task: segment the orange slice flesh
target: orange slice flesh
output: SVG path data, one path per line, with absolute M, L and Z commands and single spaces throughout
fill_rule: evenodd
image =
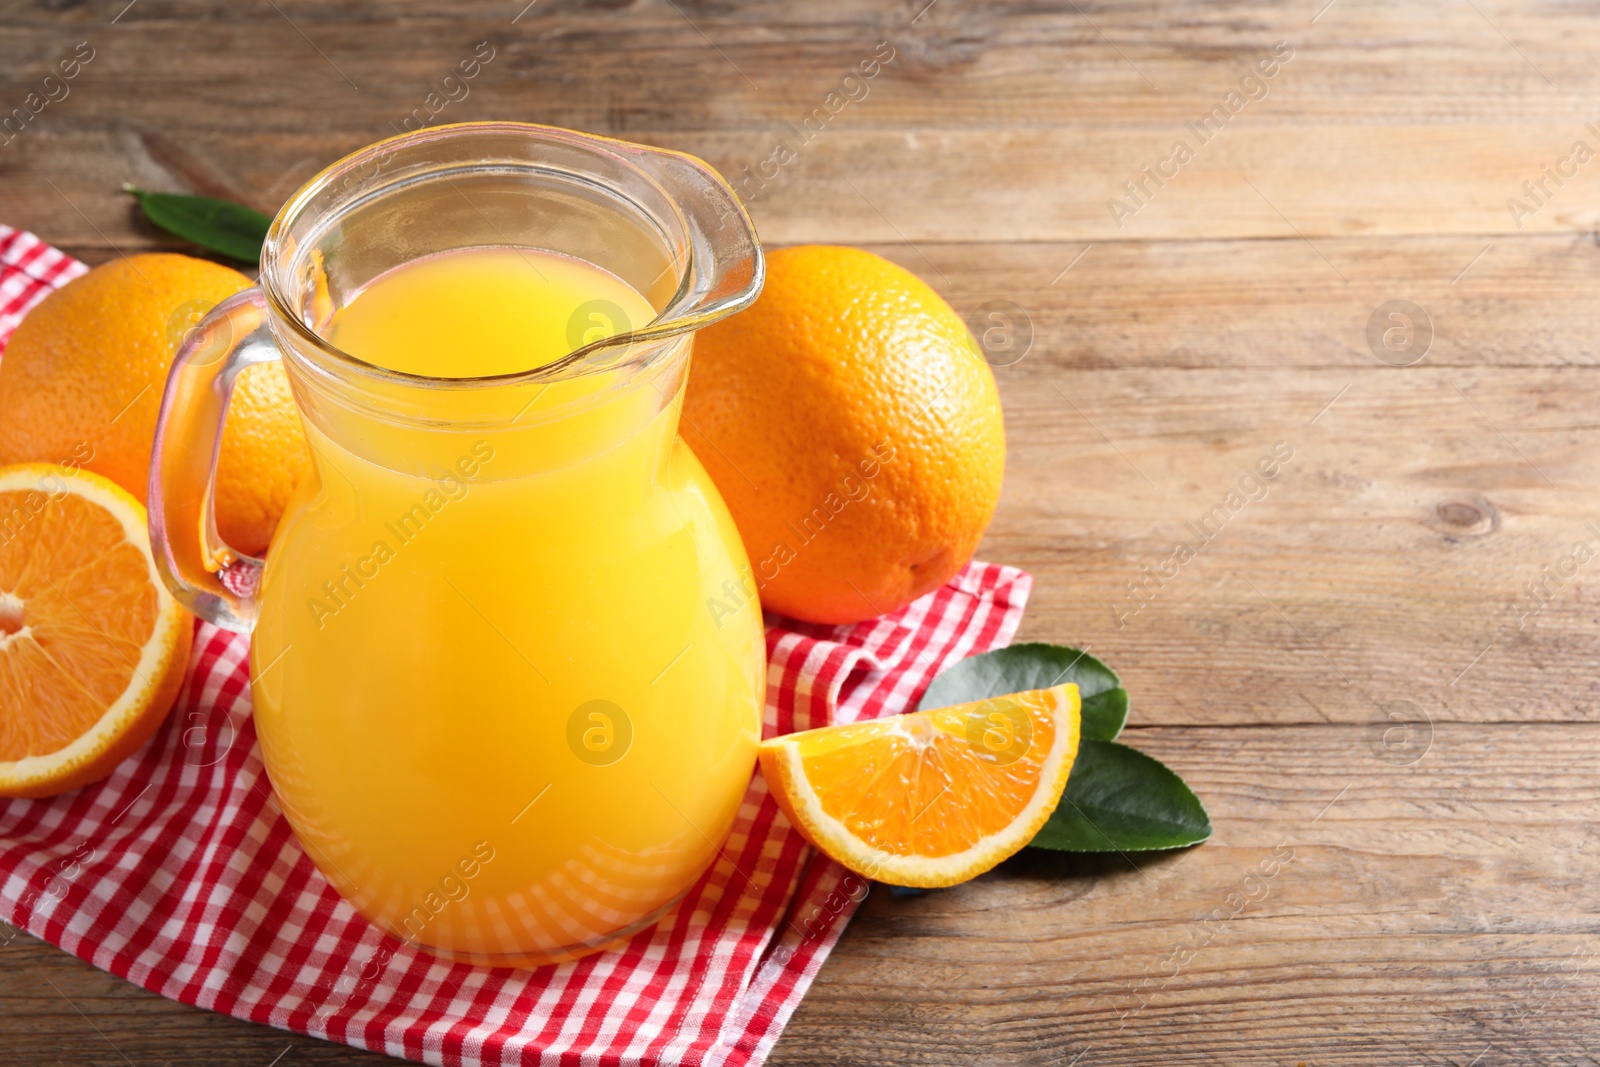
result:
M 856 873 L 892 884 L 921 887 L 949 886 L 981 874 L 1024 847 L 1045 823 L 1059 801 L 1079 745 L 1080 701 L 1077 686 L 1070 684 L 944 708 L 776 737 L 760 744 L 760 760 L 768 785 L 785 814 L 809 842 Z
M 189 652 L 192 622 L 160 581 L 148 544 L 145 508 L 113 482 L 94 474 L 48 464 L 24 464 L 0 469 L 0 796 L 37 797 L 66 792 L 102 778 L 153 735 L 181 688 Z

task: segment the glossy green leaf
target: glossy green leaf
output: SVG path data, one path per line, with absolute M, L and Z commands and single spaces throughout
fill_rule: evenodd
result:
M 264 240 L 271 222 L 269 217 L 248 207 L 220 199 L 179 194 L 154 193 L 125 184 L 122 189 L 138 198 L 143 213 L 156 226 L 202 247 L 244 262 L 258 262 Z
M 1126 852 L 1172 849 L 1199 843 L 1209 837 L 1213 829 L 1202 804 L 1180 777 L 1156 759 L 1116 742 L 1083 739 L 1063 797 L 1049 820 L 1030 843 L 1034 847 L 1077 852 Z
M 924 695 L 918 710 L 948 706 L 1068 683 L 1077 683 L 1082 703 L 1081 737 L 1111 742 L 1118 736 L 1128 716 L 1128 697 L 1116 673 L 1093 655 L 1069 647 L 1044 643 L 1025 643 L 965 658 L 938 674 Z

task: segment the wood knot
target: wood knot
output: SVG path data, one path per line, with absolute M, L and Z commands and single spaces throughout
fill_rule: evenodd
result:
M 1438 502 L 1435 508 L 1434 524 L 1451 539 L 1457 539 L 1483 536 L 1499 528 L 1501 519 L 1498 512 L 1490 502 L 1479 496 L 1464 496 L 1451 498 Z

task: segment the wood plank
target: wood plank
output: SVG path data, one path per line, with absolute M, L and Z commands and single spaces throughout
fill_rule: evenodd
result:
M 1581 138 L 1600 153 L 1599 114 L 1573 102 L 1593 95 L 1598 68 L 1571 49 L 1583 23 L 1569 12 L 1436 4 L 1404 10 L 1344 1 L 1314 26 L 1301 14 L 1228 4 L 1153 32 L 1148 4 L 1077 13 L 987 12 L 943 4 L 911 27 L 901 4 L 863 15 L 829 7 L 775 28 L 764 15 L 699 12 L 693 19 L 668 5 L 648 5 L 616 23 L 535 10 L 515 26 L 501 12 L 377 19 L 348 11 L 294 11 L 295 22 L 211 8 L 206 18 L 146 1 L 125 24 L 64 26 L 32 15 L 0 48 L 0 93 L 19 102 L 83 33 L 97 51 L 71 92 L 0 153 L 0 174 L 21 179 L 15 218 L 33 228 L 62 210 L 51 180 L 88 218 L 69 211 L 54 240 L 87 244 L 98 227 L 115 240 L 122 214 L 104 166 L 115 160 L 121 178 L 194 186 L 196 172 L 221 177 L 240 197 L 270 209 L 324 163 L 392 132 L 479 40 L 492 41 L 495 58 L 439 120 L 511 116 L 607 132 L 694 151 L 741 181 L 787 142 L 799 155 L 771 184 L 748 183 L 758 221 L 769 240 L 976 241 L 1438 233 L 1568 233 L 1597 227 L 1595 166 L 1560 184 L 1542 176 Z M 1295 58 L 1208 144 L 1186 129 L 1235 90 L 1242 71 L 1280 40 L 1294 42 Z M 881 39 L 894 43 L 897 58 L 808 145 L 790 132 Z M 1160 189 L 1141 176 L 1183 138 L 1198 154 Z M 182 64 L 167 61 L 175 32 L 191 41 Z M 1545 195 L 1524 193 L 1524 182 L 1545 182 Z M 1135 214 L 1114 218 L 1114 197 Z
M 1125 675 L 1146 723 L 1365 722 L 1389 699 L 1407 698 L 1451 720 L 1597 720 L 1592 664 L 1600 659 L 1594 560 L 1600 560 L 1600 512 L 1593 494 L 1597 433 L 1592 402 L 1596 381 L 1590 368 L 1397 368 L 1192 370 L 1052 368 L 1029 360 L 998 372 L 1007 413 L 1011 461 L 999 514 L 981 554 L 1029 568 L 1039 580 L 1022 635 L 1089 646 Z M 1281 441 L 1294 455 L 1270 481 L 1259 478 L 1257 466 Z
M 1600 167 L 1585 168 L 1536 214 L 1512 215 L 1506 203 L 1584 131 L 1581 123 L 1541 126 L 1241 128 L 1228 131 L 1119 226 L 1107 204 L 1135 202 L 1120 187 L 1168 152 L 1172 131 L 877 132 L 843 128 L 824 131 L 749 201 L 762 237 L 773 243 L 1076 241 L 1171 238 L 1304 237 L 1314 241 L 1334 235 L 1585 233 L 1600 226 Z M 67 244 L 126 243 L 132 228 L 119 184 L 132 180 L 179 191 L 194 184 L 181 165 L 161 161 L 138 129 L 70 134 L 42 125 L 17 139 L 0 175 L 16 185 L 10 218 Z M 166 134 L 203 173 L 225 176 L 237 198 L 270 211 L 323 166 L 390 133 L 381 127 L 366 134 Z M 793 136 L 771 131 L 713 132 L 653 130 L 632 139 L 699 154 L 737 183 Z M 525 107 L 488 109 L 463 108 L 463 119 L 510 115 L 543 118 Z M 1373 172 L 1386 175 L 1380 186 L 1362 184 Z
M 592 129 L 620 122 L 644 129 L 768 128 L 807 111 L 881 39 L 895 44 L 898 58 L 850 122 L 876 129 L 1176 128 L 1216 104 L 1260 55 L 1286 40 L 1296 53 L 1248 117 L 1269 125 L 1524 123 L 1580 117 L 1600 78 L 1587 53 L 1588 15 L 1570 6 L 1430 0 L 1405 5 L 1339 0 L 1313 23 L 1324 1 L 1271 7 L 1233 0 L 1199 6 L 1138 2 L 1065 5 L 829 2 L 776 10 L 770 6 L 634 4 L 621 16 L 593 7 L 493 2 L 382 5 L 281 3 L 278 9 L 143 0 L 114 25 L 87 7 L 60 13 L 13 0 L 0 6 L 9 33 L 0 44 L 0 88 L 24 91 L 77 41 L 91 38 L 100 52 L 86 73 L 75 121 L 100 129 L 130 122 L 227 132 L 304 130 L 306 102 L 323 101 L 316 126 L 368 133 L 410 110 L 456 60 L 486 38 L 503 50 L 471 88 L 499 105 L 528 102 L 530 89 L 550 121 Z M 173 96 L 202 86 L 221 91 L 191 98 L 174 114 Z M 139 86 L 138 96 L 87 91 L 95 84 Z M 169 62 L 177 37 L 186 43 L 183 64 Z
M 1489 239 L 1470 237 L 1281 239 L 1233 241 L 1143 241 L 989 244 L 898 243 L 868 246 L 917 273 L 980 329 L 1015 327 L 1030 370 L 1253 368 L 1385 369 L 1421 355 L 1419 367 L 1591 366 L 1600 361 L 1600 315 L 1589 296 L 1600 286 L 1600 248 L 1588 234 Z M 1366 339 L 1369 322 L 1380 305 L 1400 298 L 1420 305 L 1434 333 L 1426 352 L 1391 353 L 1382 363 Z M 1008 318 L 989 320 L 984 309 L 991 305 Z M 995 362 L 1017 358 L 995 351 Z

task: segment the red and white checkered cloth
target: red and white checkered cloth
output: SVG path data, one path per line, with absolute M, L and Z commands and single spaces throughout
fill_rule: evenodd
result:
M 264 773 L 251 718 L 246 637 L 198 624 L 189 678 L 164 728 L 106 781 L 54 799 L 0 801 L 0 918 L 161 995 L 249 1020 L 434 1064 L 761 1064 L 863 895 L 863 883 L 803 844 L 755 774 L 721 858 L 672 915 L 619 948 L 562 965 L 529 970 L 493 969 L 442 961 L 378 931 L 339 898 L 302 851 L 283 817 Z M 907 711 L 939 670 L 960 658 L 1007 644 L 1020 622 L 1032 579 L 1018 569 L 974 562 L 946 586 L 893 615 L 850 627 L 823 627 L 768 617 L 769 686 L 764 721 L 766 736 Z M 29 234 L 0 226 L 0 347 L 29 308 L 85 268 Z

